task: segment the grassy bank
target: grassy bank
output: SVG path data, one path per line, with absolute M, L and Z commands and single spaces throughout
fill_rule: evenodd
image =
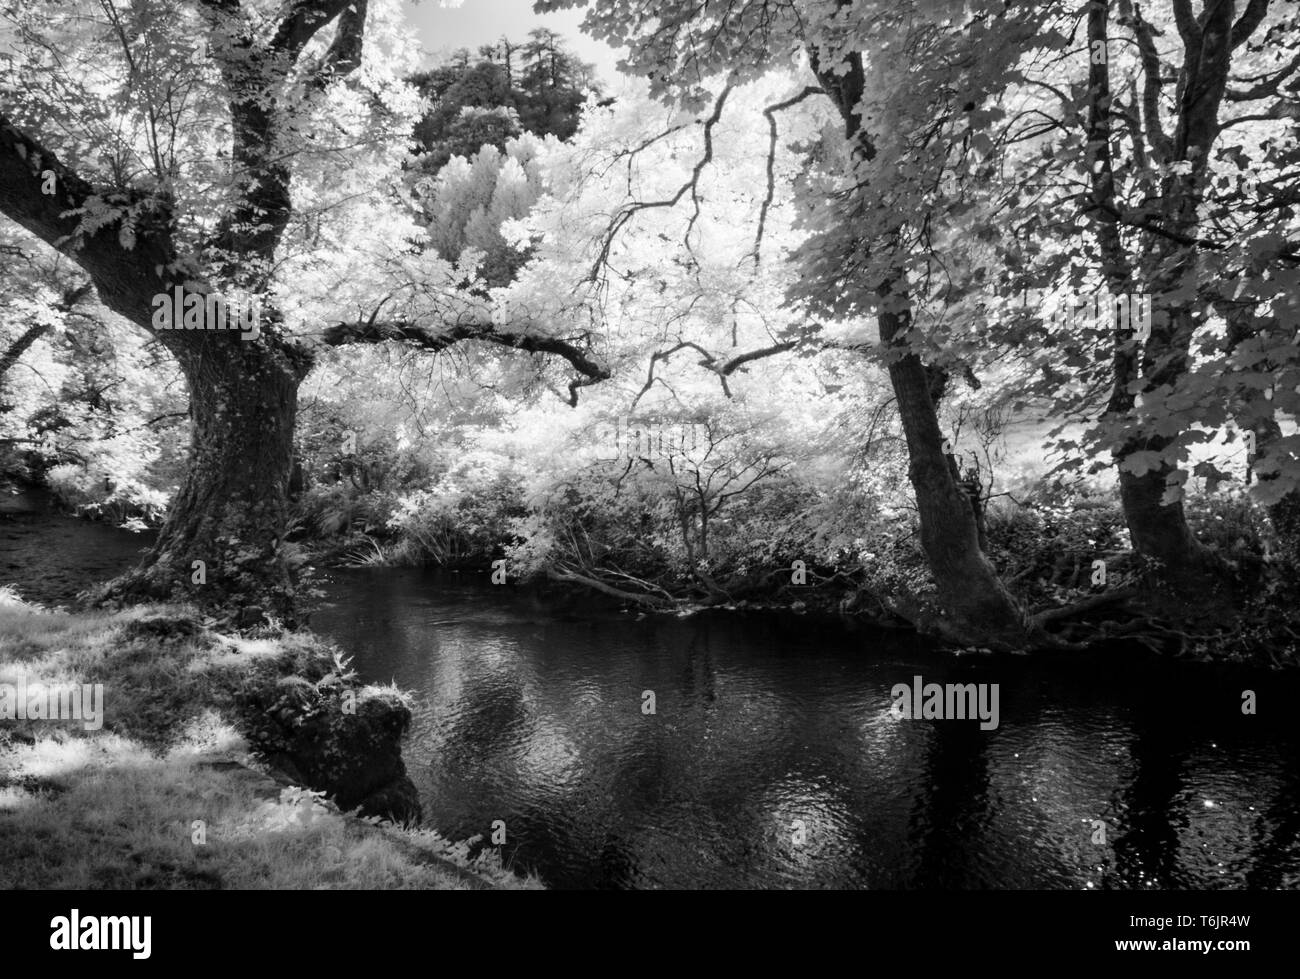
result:
M 0 591 L 0 684 L 55 687 L 103 684 L 102 726 L 96 727 L 88 700 L 81 720 L 0 719 L 0 888 L 399 888 L 444 889 L 537 887 L 487 859 L 470 862 L 465 845 L 451 845 L 433 833 L 345 815 L 317 792 L 292 784 L 254 758 L 240 711 L 252 686 L 294 691 L 337 663 L 326 646 L 305 633 L 257 640 L 217 634 L 197 626 L 187 609 L 145 606 L 114 614 L 48 612 Z M 315 673 L 298 675 L 304 662 L 314 664 Z

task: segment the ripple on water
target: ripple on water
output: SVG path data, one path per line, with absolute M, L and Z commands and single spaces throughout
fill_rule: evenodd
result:
M 357 667 L 368 679 L 396 681 L 419 696 L 407 757 L 431 823 L 452 837 L 489 833 L 492 819 L 507 822 L 507 855 L 558 887 L 1001 887 L 1296 886 L 1300 862 L 1300 733 L 1260 716 L 1247 725 L 1222 705 L 1235 680 L 1186 666 L 1094 660 L 946 658 L 913 645 L 802 619 L 765 616 L 623 617 L 595 609 L 589 622 L 553 614 L 523 589 L 496 589 L 472 577 L 407 571 L 360 571 L 337 575 L 329 590 L 336 604 L 312 622 L 355 654 Z M 891 687 L 918 675 L 935 682 L 998 682 L 1001 723 L 989 732 L 974 723 L 901 720 L 891 716 Z M 655 693 L 655 713 L 642 712 L 646 690 Z

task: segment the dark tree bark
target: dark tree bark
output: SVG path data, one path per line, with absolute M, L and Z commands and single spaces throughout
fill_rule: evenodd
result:
M 288 510 L 287 493 L 292 466 L 292 447 L 302 366 L 278 352 L 243 345 L 218 358 L 181 350 L 178 357 L 191 395 L 192 436 L 188 469 L 155 544 L 138 569 L 110 584 L 103 597 L 122 599 L 181 599 L 224 608 L 255 608 L 293 624 L 296 620 L 295 589 L 284 549 Z M 256 621 L 256 612 L 244 619 Z
M 951 457 L 944 451 L 944 441 L 924 364 L 914 352 L 901 352 L 889 365 L 889 375 L 898 406 L 909 455 L 909 475 L 918 507 L 921 540 L 947 621 L 932 623 L 944 635 L 955 640 L 1016 646 L 1026 638 L 1025 614 L 1007 591 L 981 547 L 979 528 L 968 491 L 959 483 Z M 881 297 L 886 307 L 879 316 L 882 343 L 899 347 L 911 320 L 906 306 L 897 311 L 889 309 L 890 303 L 907 302 L 896 284 Z
M 1259 459 L 1268 457 L 1282 438 L 1283 432 L 1272 403 L 1261 390 L 1251 389 L 1243 394 L 1250 430 L 1254 434 L 1256 446 L 1255 458 L 1250 460 L 1252 467 Z M 1291 490 L 1269 508 L 1269 514 L 1282 556 L 1294 568 L 1300 568 L 1300 491 Z M 1234 348 L 1256 334 L 1262 328 L 1261 319 L 1252 303 L 1219 302 L 1218 310 L 1227 323 L 1229 344 Z M 1276 478 L 1276 474 L 1259 474 L 1260 481 L 1265 482 Z
M 907 334 L 912 322 L 912 307 L 905 274 L 896 268 L 877 289 L 880 305 L 877 317 L 882 344 L 893 349 L 888 371 L 898 407 L 909 456 L 909 477 L 917 503 L 921 542 L 936 586 L 942 616 L 917 620 L 918 627 L 959 643 L 1017 649 L 1030 639 L 1030 625 L 1024 612 L 1005 587 L 981 547 L 979 529 L 969 495 L 960 484 L 955 465 L 946 452 L 936 409 L 936 395 L 942 395 L 947 376 L 929 367 L 908 347 Z M 844 119 L 845 132 L 861 159 L 870 160 L 876 155 L 872 135 L 864 129 L 856 109 L 863 96 L 865 82 L 861 55 L 851 55 L 839 66 L 822 65 L 816 51 L 810 52 L 814 73 Z

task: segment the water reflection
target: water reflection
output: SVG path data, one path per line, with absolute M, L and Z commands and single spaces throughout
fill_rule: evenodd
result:
M 1249 679 L 1268 688 L 1273 712 L 1242 718 L 1239 675 L 1114 655 L 1049 663 L 1043 659 L 955 660 L 909 643 L 795 618 L 716 616 L 631 618 L 584 605 L 578 615 L 551 614 L 535 597 L 471 578 L 406 571 L 338 573 L 313 626 L 353 652 L 366 678 L 395 681 L 420 695 L 407 758 L 431 824 L 453 837 L 487 834 L 496 818 L 508 824 L 507 854 L 555 887 L 684 887 L 1087 888 L 1300 886 L 1300 735 L 1284 720 L 1297 704 L 1295 681 Z M 990 732 L 971 722 L 907 721 L 890 716 L 890 689 L 918 674 L 937 682 L 998 682 L 1002 722 Z M 655 692 L 655 713 L 642 713 L 643 691 Z

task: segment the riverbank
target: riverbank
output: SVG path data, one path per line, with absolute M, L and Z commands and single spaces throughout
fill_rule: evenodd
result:
M 454 845 L 431 832 L 343 812 L 330 798 L 347 798 L 349 779 L 394 765 L 393 726 L 404 723 L 396 690 L 358 685 L 329 647 L 307 633 L 252 639 L 208 631 L 183 607 L 142 607 L 112 614 L 51 612 L 18 601 L 12 592 L 0 590 L 0 848 L 0 888 L 346 888 L 487 889 L 541 886 L 510 873 L 491 854 L 471 862 L 466 844 Z M 401 792 L 392 785 L 351 787 L 369 795 L 358 811 L 385 807 L 400 813 Z M 298 731 L 311 739 L 335 768 L 327 772 L 313 749 L 293 743 Z M 361 744 L 378 744 L 378 758 L 355 757 Z M 63 721 L 45 718 L 53 704 L 63 708 Z M 46 700 L 37 694 L 43 690 L 65 694 Z
M 1266 564 L 1251 543 L 1259 538 L 1258 515 L 1225 498 L 1198 515 L 1198 531 L 1229 570 L 1234 595 L 1227 600 L 1172 604 L 1147 587 L 1147 573 L 1116 530 L 1122 520 L 1114 502 L 1095 499 L 1089 507 L 1043 513 L 1024 507 L 1001 507 L 989 516 L 989 550 L 992 558 L 1020 601 L 1043 620 L 1051 633 L 1047 655 L 1097 646 L 1140 648 L 1181 661 L 1246 665 L 1293 671 L 1300 666 L 1300 623 L 1295 612 L 1300 581 L 1277 555 Z M 839 567 L 800 563 L 729 582 L 726 594 L 704 595 L 672 580 L 637 584 L 592 570 L 526 570 L 507 558 L 504 566 L 490 553 L 440 566 L 459 577 L 496 580 L 504 572 L 502 586 L 562 615 L 581 615 L 595 609 L 654 616 L 687 616 L 706 611 L 790 613 L 926 639 L 928 579 L 920 552 L 911 545 L 884 550 L 866 565 Z M 83 592 L 133 567 L 153 540 L 153 530 L 138 531 L 38 508 L 0 516 L 0 586 L 12 584 L 25 599 L 75 608 Z M 304 561 L 323 570 L 425 567 L 430 563 L 374 538 L 322 537 L 299 540 Z M 364 561 L 358 539 L 369 549 Z
M 311 564 L 339 568 L 439 568 L 487 576 L 497 585 L 524 586 L 546 603 L 596 602 L 640 614 L 690 615 L 704 610 L 773 611 L 840 617 L 870 627 L 928 637 L 960 651 L 983 651 L 987 646 L 1052 655 L 1118 645 L 1142 647 L 1173 659 L 1295 670 L 1300 664 L 1300 563 L 1261 505 L 1244 492 L 1201 493 L 1185 500 L 1187 520 L 1201 548 L 1196 572 L 1175 573 L 1133 550 L 1122 505 L 1112 491 L 1039 482 L 983 502 L 980 519 L 981 548 L 1026 622 L 999 642 L 977 630 L 955 627 L 943 608 L 913 521 L 906 513 L 864 509 L 833 533 L 806 525 L 812 514 L 792 515 L 788 499 L 766 511 L 767 523 L 743 511 L 709 520 L 711 546 L 677 539 L 659 511 L 614 508 L 608 500 L 562 501 L 545 514 L 531 512 L 519 493 L 450 494 L 442 505 L 399 506 L 392 494 L 332 491 L 300 503 L 298 546 Z

